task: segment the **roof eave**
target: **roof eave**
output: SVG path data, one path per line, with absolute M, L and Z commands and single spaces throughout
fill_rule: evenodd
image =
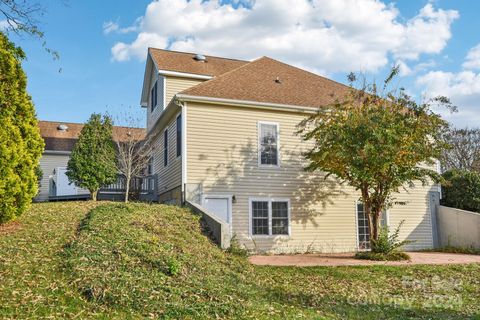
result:
M 320 108 L 314 107 L 282 104 L 263 102 L 245 100 L 241 100 L 222 98 L 218 98 L 203 96 L 198 96 L 179 93 L 175 96 L 179 101 L 201 102 L 213 104 L 229 105 L 234 106 L 241 106 L 245 107 L 280 110 L 293 112 L 308 113 L 315 113 Z

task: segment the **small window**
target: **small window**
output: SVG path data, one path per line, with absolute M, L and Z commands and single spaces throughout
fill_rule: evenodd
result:
M 151 111 L 152 111 L 156 108 L 158 101 L 158 85 L 157 80 L 151 90 Z
M 164 166 L 167 166 L 168 164 L 168 130 L 167 128 L 164 132 L 164 146 L 163 150 L 164 162 Z
M 251 235 L 264 235 L 268 236 L 273 235 L 289 235 L 289 200 L 282 201 L 272 200 L 253 200 L 251 203 Z
M 278 140 L 278 124 L 266 123 L 259 122 L 259 164 L 266 166 L 279 166 Z
M 369 229 L 367 217 L 364 210 L 364 206 L 362 202 L 357 202 L 357 215 L 358 235 L 358 239 L 359 249 L 370 249 L 370 242 Z M 388 223 L 388 218 L 387 211 L 385 210 L 381 212 L 380 221 L 380 227 L 386 227 Z
M 148 159 L 147 170 L 147 175 L 152 175 L 153 173 L 153 164 L 154 160 L 153 155 Z
M 181 113 L 176 119 L 176 155 L 177 157 L 181 156 L 182 148 L 182 124 Z

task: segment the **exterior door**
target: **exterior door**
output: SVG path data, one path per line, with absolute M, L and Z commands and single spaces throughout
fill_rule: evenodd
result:
M 204 196 L 203 207 L 209 212 L 213 214 L 218 218 L 225 222 L 229 224 L 230 220 L 231 200 L 229 196 Z
M 56 190 L 57 190 L 56 194 L 57 196 L 61 196 L 76 195 L 77 193 L 77 189 L 74 183 L 71 183 L 66 175 L 67 168 L 63 167 L 58 167 L 57 169 L 56 167 L 57 173 Z

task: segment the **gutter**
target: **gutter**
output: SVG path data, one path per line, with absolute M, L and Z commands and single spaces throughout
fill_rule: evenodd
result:
M 302 106 L 281 104 L 260 102 L 255 101 L 241 100 L 220 98 L 216 98 L 203 96 L 195 96 L 183 94 L 176 94 L 176 98 L 181 101 L 203 102 L 207 103 L 216 104 L 236 106 L 249 107 L 267 109 L 283 110 L 285 111 L 305 113 L 313 114 L 317 112 L 318 108 L 314 107 L 306 107 Z
M 45 150 L 44 149 L 43 154 L 61 155 L 71 155 L 71 151 L 66 151 L 50 150 Z
M 158 74 L 165 76 L 171 76 L 178 77 L 191 78 L 196 79 L 209 80 L 213 78 L 212 76 L 196 74 L 180 72 L 175 71 L 163 70 L 158 70 Z

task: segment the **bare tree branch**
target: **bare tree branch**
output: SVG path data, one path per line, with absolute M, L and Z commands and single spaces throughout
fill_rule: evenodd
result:
M 441 160 L 442 171 L 446 171 L 451 169 L 472 170 L 480 171 L 480 129 L 470 129 L 467 128 L 463 129 L 452 129 L 445 133 L 444 137 L 451 147 L 442 153 Z

